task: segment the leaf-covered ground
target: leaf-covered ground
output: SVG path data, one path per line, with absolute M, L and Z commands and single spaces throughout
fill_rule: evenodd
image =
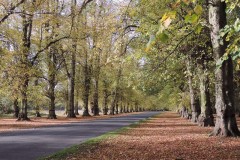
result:
M 167 112 L 153 118 L 145 123 L 141 124 L 135 128 L 132 128 L 126 132 L 121 133 L 116 137 L 111 137 L 95 145 L 89 146 L 83 149 L 80 148 L 78 153 L 70 156 L 66 159 L 71 160 L 83 159 L 90 160 L 157 160 L 164 159 L 185 160 L 214 159 L 218 160 L 223 159 L 240 160 L 240 138 L 230 138 L 210 137 L 208 136 L 212 129 L 213 128 L 203 128 L 191 123 L 188 120 L 180 118 L 176 113 Z

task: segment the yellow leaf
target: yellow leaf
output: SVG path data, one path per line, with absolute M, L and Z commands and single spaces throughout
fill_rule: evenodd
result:
M 169 18 L 167 14 L 168 13 L 165 13 L 160 21 L 160 22 L 164 22 L 167 18 Z

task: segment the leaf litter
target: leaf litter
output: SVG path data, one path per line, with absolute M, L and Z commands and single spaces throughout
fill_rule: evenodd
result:
M 156 117 L 152 118 L 146 122 L 140 124 L 136 127 L 121 133 L 115 137 L 110 137 L 94 145 L 91 149 L 86 152 L 80 148 L 76 154 L 67 157 L 67 160 L 72 160 L 76 159 L 81 160 L 159 160 L 163 159 L 170 160 L 199 160 L 203 159 L 222 160 L 236 160 L 240 159 L 240 138 L 234 138 L 209 137 L 209 133 L 212 131 L 213 127 L 201 127 L 185 119 L 180 118 L 178 114 L 171 112 L 165 112 Z

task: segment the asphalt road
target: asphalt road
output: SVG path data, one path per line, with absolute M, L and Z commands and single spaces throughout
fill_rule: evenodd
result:
M 12 132 L 0 133 L 0 160 L 32 160 L 52 154 L 67 147 L 78 144 L 85 141 L 90 138 L 96 137 L 105 133 L 111 131 L 127 126 L 133 123 L 155 115 L 160 113 L 158 112 L 143 112 L 145 113 L 129 115 L 121 117 L 117 117 L 105 119 L 101 119 L 88 121 L 48 127 L 33 129 L 28 129 L 16 131 Z

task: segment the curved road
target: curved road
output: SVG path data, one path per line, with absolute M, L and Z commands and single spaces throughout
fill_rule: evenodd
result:
M 67 147 L 78 144 L 85 141 L 90 138 L 96 137 L 105 133 L 111 131 L 127 126 L 133 123 L 153 116 L 161 112 L 142 112 L 144 113 L 111 118 L 87 121 L 55 126 L 33 129 L 28 129 L 17 131 L 12 132 L 0 133 L 0 160 L 32 160 L 52 154 Z

